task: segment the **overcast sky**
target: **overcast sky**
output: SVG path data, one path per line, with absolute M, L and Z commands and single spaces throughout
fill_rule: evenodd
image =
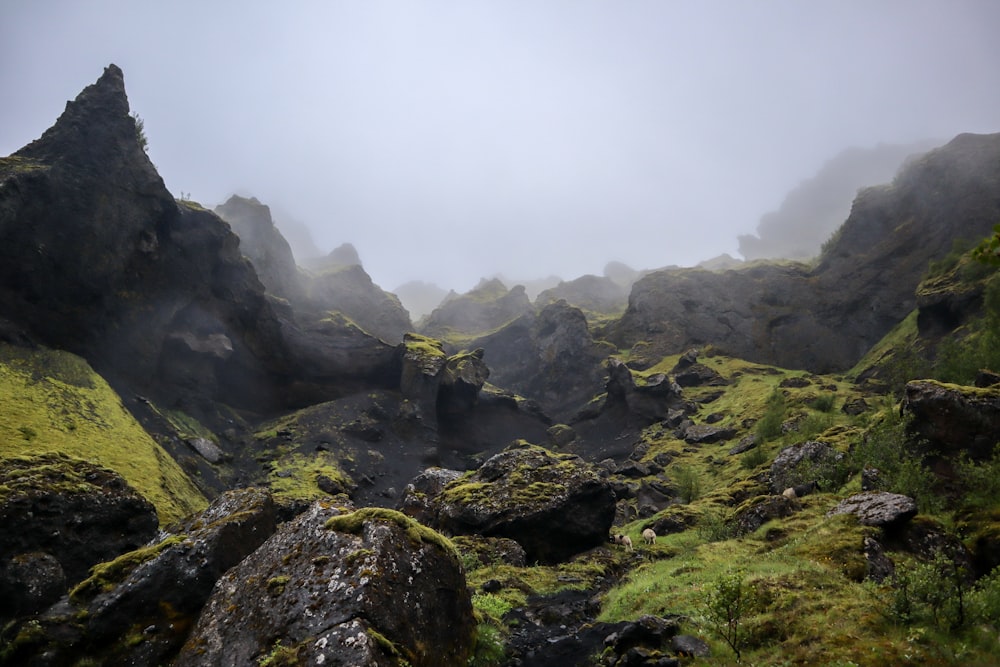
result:
M 462 291 L 497 271 L 514 278 L 600 274 L 610 259 L 641 269 L 697 262 L 725 252 L 736 255 L 737 234 L 754 233 L 760 215 L 779 206 L 786 193 L 843 148 L 1000 130 L 1000 3 L 995 0 L 590 1 L 582 0 L 235 2 L 187 2 L 4 0 L 0 6 L 0 154 L 7 155 L 42 134 L 74 96 L 113 62 L 123 69 L 132 109 L 144 119 L 150 155 L 171 191 L 213 207 L 237 192 L 271 205 L 278 225 L 293 220 L 309 225 L 322 252 L 351 241 L 374 280 L 388 290 L 414 278 Z

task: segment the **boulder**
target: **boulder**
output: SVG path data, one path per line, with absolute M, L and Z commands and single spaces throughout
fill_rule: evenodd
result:
M 0 567 L 0 623 L 37 613 L 58 600 L 66 592 L 66 577 L 61 565 L 55 557 L 47 553 L 34 552 L 18 554 Z
M 657 374 L 637 381 L 629 367 L 618 359 L 610 358 L 607 363 L 609 375 L 606 385 L 608 407 L 622 406 L 631 414 L 636 416 L 645 423 L 651 423 L 677 417 L 675 410 L 687 415 L 692 411 L 682 397 L 680 387 L 665 374 Z
M 786 488 L 815 481 L 829 476 L 843 459 L 844 455 L 827 444 L 816 441 L 807 441 L 782 449 L 773 461 L 770 469 L 771 491 L 776 494 L 782 493 Z
M 247 488 L 227 492 L 218 498 L 203 512 L 184 521 L 158 542 L 113 562 L 96 567 L 93 575 L 73 591 L 72 599 L 86 608 L 84 637 L 86 644 L 97 648 L 108 647 L 102 656 L 105 661 L 121 664 L 160 664 L 176 653 L 184 641 L 188 631 L 221 575 L 251 553 L 273 533 L 276 527 L 276 508 L 269 492 L 258 488 Z M 144 640 L 139 643 L 123 641 L 127 634 L 141 628 Z
M 348 513 L 318 503 L 282 527 L 265 543 L 220 580 L 174 665 L 181 667 L 221 665 L 293 664 L 357 666 L 404 665 L 423 667 L 466 664 L 473 650 L 475 623 L 471 601 L 457 553 L 445 538 L 392 510 L 370 508 Z
M 842 501 L 828 513 L 828 516 L 839 514 L 854 514 L 862 525 L 883 527 L 901 524 L 913 518 L 917 513 L 917 506 L 914 499 L 904 495 L 880 491 L 856 494 Z
M 796 500 L 779 495 L 769 495 L 767 496 L 760 496 L 748 501 L 735 510 L 732 518 L 729 522 L 736 536 L 746 535 L 753 532 L 772 519 L 787 517 L 802 507 Z
M 979 388 L 945 384 L 931 380 L 916 380 L 906 384 L 902 409 L 913 416 L 909 428 L 914 434 L 929 441 L 930 448 L 943 455 L 953 457 L 964 451 L 975 461 L 984 461 L 992 455 L 994 446 L 1000 439 L 1000 387 Z
M 158 520 L 155 508 L 115 472 L 56 452 L 29 457 L 6 458 L 0 468 L 0 565 L 27 554 L 48 554 L 57 560 L 68 584 L 75 584 L 84 578 L 92 566 L 143 545 L 156 535 Z
M 703 444 L 714 443 L 730 439 L 734 437 L 736 433 L 736 429 L 729 427 L 720 427 L 709 424 L 691 424 L 684 429 L 683 436 L 684 441 L 690 444 Z
M 536 446 L 520 443 L 510 447 L 486 461 L 478 470 L 447 485 L 442 493 L 431 501 L 435 514 L 432 525 L 449 533 L 508 537 L 519 542 L 524 548 L 528 562 L 557 563 L 588 549 L 605 543 L 615 515 L 615 496 L 609 483 L 599 475 L 597 468 L 570 454 L 557 454 Z
M 671 371 L 675 382 L 682 387 L 717 386 L 722 386 L 730 384 L 728 380 L 715 370 L 701 363 L 695 363 L 687 366 L 680 370 L 676 370 Z
M 462 476 L 462 472 L 438 467 L 432 467 L 424 470 L 410 481 L 404 488 L 403 494 L 397 505 L 397 509 L 408 516 L 422 523 L 429 524 L 433 519 L 433 513 L 432 502 L 444 489 L 448 484 L 453 482 Z

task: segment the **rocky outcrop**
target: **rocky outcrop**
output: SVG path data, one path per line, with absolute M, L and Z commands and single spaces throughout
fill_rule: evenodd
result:
M 614 351 L 611 346 L 593 339 L 583 312 L 562 300 L 545 306 L 537 315 L 525 314 L 498 331 L 472 341 L 472 345 L 483 349 L 491 369 L 493 382 L 538 402 L 546 413 L 558 421 L 567 421 L 587 402 L 601 392 L 606 374 L 602 363 Z
M 733 516 L 729 522 L 734 534 L 740 536 L 754 532 L 768 521 L 789 516 L 801 507 L 797 501 L 780 495 L 771 495 L 767 496 L 760 496 L 748 501 L 735 510 Z
M 214 212 L 229 224 L 240 239 L 240 250 L 250 261 L 268 293 L 295 303 L 301 302 L 304 293 L 299 270 L 289 244 L 275 225 L 269 207 L 261 203 L 255 198 L 245 198 L 233 194 L 225 203 L 215 207 Z
M 218 402 L 245 410 L 268 412 L 302 400 L 329 399 L 380 376 L 393 351 L 370 337 L 353 337 L 348 328 L 316 322 L 300 329 L 287 309 L 270 298 L 228 224 L 194 202 L 174 200 L 143 150 L 141 133 L 129 110 L 121 69 L 111 64 L 96 83 L 84 89 L 43 136 L 0 162 L 0 316 L 18 324 L 33 339 L 83 356 L 103 375 L 167 406 L 180 403 L 210 421 Z
M 806 260 L 819 254 L 821 246 L 840 226 L 849 213 L 851 201 L 861 187 L 889 181 L 910 156 L 930 150 L 934 146 L 930 141 L 903 145 L 880 144 L 872 148 L 848 148 L 827 161 L 814 176 L 804 181 L 787 194 L 779 209 L 762 215 L 757 228 L 757 235 L 743 235 L 739 237 L 739 251 L 748 260 L 767 258 L 780 258 Z
M 623 406 L 629 414 L 635 415 L 646 424 L 662 421 L 671 421 L 674 413 L 684 414 L 694 410 L 683 398 L 681 388 L 668 375 L 661 373 L 637 379 L 627 365 L 614 357 L 608 360 L 609 375 L 606 386 L 608 407 Z
M 86 655 L 105 664 L 125 664 L 144 665 L 163 664 L 176 654 L 219 577 L 261 545 L 276 529 L 275 505 L 266 490 L 252 488 L 231 491 L 219 497 L 203 512 L 185 521 L 152 543 L 94 568 L 91 576 L 71 591 L 71 607 L 57 606 L 45 616 L 46 642 L 39 650 L 56 664 Z
M 563 301 L 588 313 L 600 315 L 617 315 L 623 312 L 627 304 L 628 290 L 610 278 L 586 275 L 573 280 L 562 282 L 555 287 L 543 291 L 535 299 L 535 308 L 542 308 L 549 304 Z
M 913 417 L 908 427 L 914 435 L 929 441 L 931 450 L 952 458 L 964 452 L 974 460 L 980 461 L 988 459 L 993 453 L 994 447 L 1000 440 L 1000 386 L 982 388 L 945 384 L 930 380 L 917 380 L 906 383 L 903 409 Z
M 467 336 L 479 336 L 497 329 L 523 315 L 532 311 L 531 304 L 523 286 L 518 285 L 509 290 L 499 279 L 484 280 L 474 289 L 463 295 L 451 295 L 426 318 L 419 332 L 432 337 L 447 339 L 452 334 Z
M 430 501 L 434 511 L 433 526 L 448 533 L 508 537 L 523 545 L 528 562 L 554 563 L 562 561 L 585 550 L 605 543 L 615 514 L 615 497 L 608 482 L 601 478 L 596 469 L 576 456 L 552 453 L 540 447 L 519 443 L 489 459 L 476 471 L 447 485 L 442 493 Z
M 90 567 L 138 547 L 155 537 L 158 521 L 156 511 L 152 504 L 130 487 L 120 475 L 90 463 L 60 454 L 41 454 L 37 456 L 4 458 L 0 474 L 0 566 L 10 571 L 27 558 L 53 571 L 53 580 L 59 580 L 52 558 L 57 562 L 68 584 L 75 584 L 85 577 Z
M 843 459 L 844 455 L 825 443 L 814 441 L 806 441 L 782 449 L 772 463 L 770 470 L 770 486 L 773 493 L 780 494 L 787 488 L 810 483 L 820 479 L 831 479 L 837 476 L 832 473 Z
M 988 235 L 1000 212 L 1000 135 L 965 135 L 921 157 L 902 170 L 893 184 L 863 190 L 855 200 L 850 215 L 815 266 L 790 263 L 751 264 L 742 269 L 717 272 L 689 269 L 662 271 L 648 275 L 634 284 L 627 311 L 610 335 L 622 349 L 644 340 L 660 354 L 676 353 L 694 345 L 711 344 L 723 352 L 752 361 L 828 373 L 850 367 L 915 307 L 915 290 L 931 259 L 943 257 L 951 248 L 953 238 L 979 238 Z
M 880 527 L 897 525 L 906 522 L 917 514 L 917 506 L 915 500 L 905 495 L 886 492 L 864 492 L 852 496 L 842 501 L 828 513 L 829 515 L 844 514 L 853 514 L 858 517 L 858 522 L 863 525 Z
M 259 664 L 268 659 L 285 661 L 277 664 L 350 665 L 364 666 L 409 664 L 418 667 L 465 664 L 472 652 L 475 623 L 470 598 L 457 554 L 445 538 L 391 510 L 360 510 L 348 513 L 316 503 L 306 512 L 280 527 L 277 533 L 220 580 L 175 663 L 178 667 Z
M 313 271 L 307 278 L 307 307 L 317 313 L 336 311 L 349 318 L 365 331 L 391 344 L 399 343 L 405 333 L 414 330 L 409 315 L 396 296 L 383 290 L 373 282 L 371 278 L 360 264 L 345 265 L 333 264 Z

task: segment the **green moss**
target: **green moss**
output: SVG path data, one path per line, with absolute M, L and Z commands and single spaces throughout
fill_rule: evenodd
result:
M 337 456 L 330 452 L 321 452 L 309 454 L 293 454 L 282 457 L 275 461 L 268 477 L 268 483 L 276 499 L 281 500 L 313 500 L 331 497 L 327 493 L 320 489 L 317 482 L 318 476 L 325 476 L 346 491 L 354 487 L 354 482 L 340 467 Z
M 47 169 L 47 166 L 39 161 L 17 156 L 9 156 L 0 159 L 0 179 L 20 174 L 24 174 L 36 171 Z
M 115 471 L 156 507 L 162 526 L 207 507 L 206 499 L 179 466 L 139 424 L 125 408 L 112 388 L 80 358 L 65 352 L 41 349 L 29 350 L 4 344 L 0 344 L 0 444 L 0 461 L 28 453 L 60 453 L 92 462 Z
M 266 584 L 266 589 L 269 595 L 273 597 L 281 596 L 289 580 L 289 576 L 277 576 L 268 580 Z
M 359 535 L 363 532 L 364 525 L 372 521 L 379 521 L 393 523 L 404 530 L 410 542 L 415 546 L 426 544 L 432 545 L 451 555 L 458 561 L 458 553 L 448 538 L 397 511 L 389 509 L 372 507 L 360 509 L 355 511 L 330 518 L 325 525 L 327 529 Z
M 71 599 L 80 602 L 89 601 L 101 593 L 108 591 L 121 582 L 140 565 L 153 559 L 168 548 L 185 540 L 187 536 L 181 535 L 173 535 L 154 545 L 147 546 L 124 554 L 111 561 L 93 566 L 89 577 L 74 587 L 70 592 Z

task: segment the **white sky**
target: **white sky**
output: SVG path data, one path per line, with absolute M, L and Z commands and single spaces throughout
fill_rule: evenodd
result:
M 736 256 L 737 234 L 754 232 L 760 215 L 779 206 L 787 192 L 842 149 L 1000 130 L 1000 3 L 993 0 L 789 0 L 671 1 L 517 0 L 258 2 L 4 0 L 0 8 L 0 154 L 7 155 L 40 135 L 77 93 L 113 62 L 124 70 L 131 107 L 144 118 L 151 157 L 170 189 L 213 207 L 235 192 L 269 203 L 277 219 L 306 223 L 324 253 L 346 241 L 355 245 L 369 274 L 386 290 L 414 278 L 462 291 L 496 271 L 518 279 L 600 273 L 610 259 L 641 268 L 693 264 L 726 251 Z

